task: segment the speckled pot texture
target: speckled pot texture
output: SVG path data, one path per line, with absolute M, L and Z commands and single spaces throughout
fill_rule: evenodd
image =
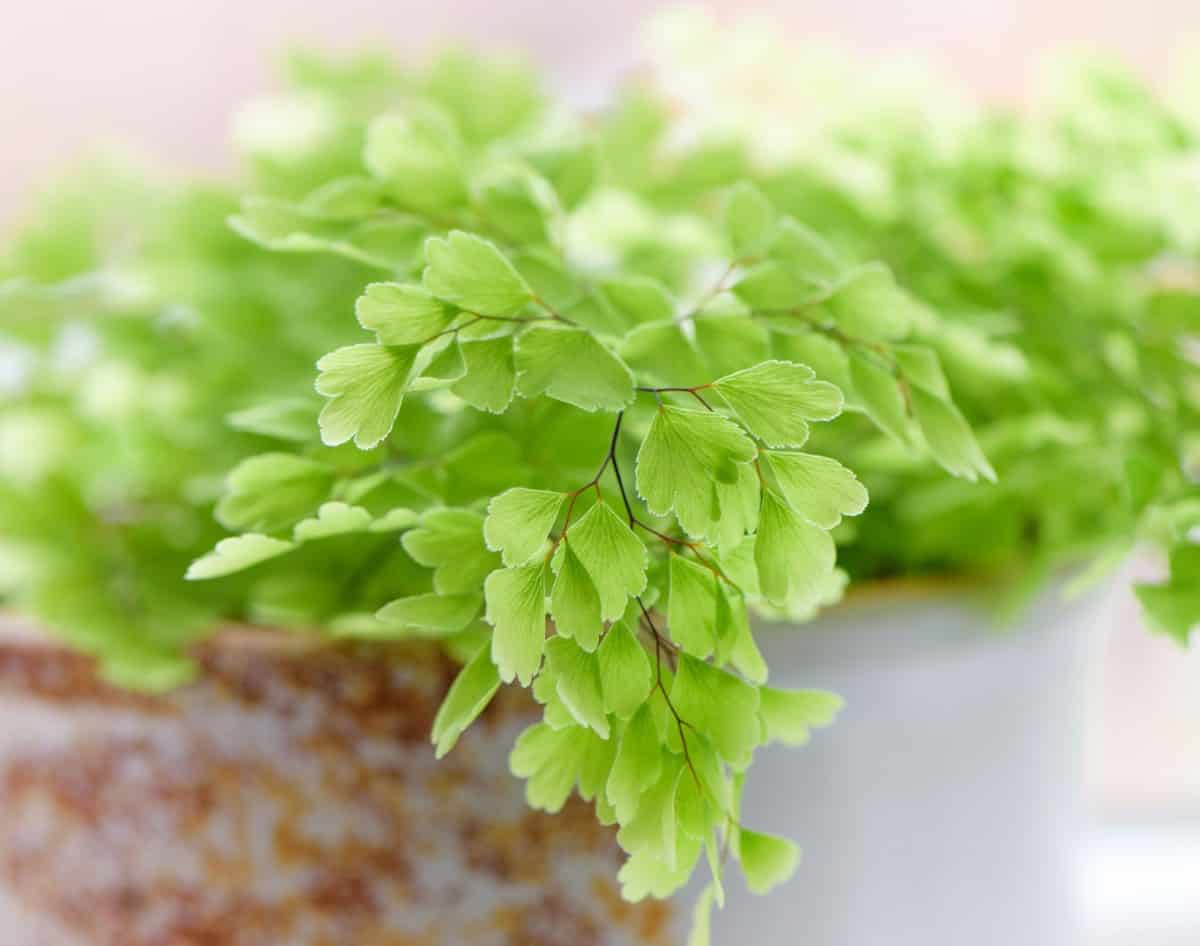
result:
M 8 946 L 664 946 L 682 941 L 680 908 L 657 902 L 629 905 L 620 900 L 614 878 L 621 859 L 611 831 L 597 825 L 590 807 L 574 799 L 557 817 L 530 811 L 506 764 L 512 742 L 533 713 L 523 694 L 504 691 L 448 757 L 436 763 L 427 738 L 432 718 L 455 669 L 431 651 L 413 650 L 382 656 L 270 635 L 235 633 L 220 636 L 201 650 L 198 682 L 162 696 L 138 696 L 110 688 L 95 676 L 91 662 L 23 628 L 0 624 L 0 942 Z

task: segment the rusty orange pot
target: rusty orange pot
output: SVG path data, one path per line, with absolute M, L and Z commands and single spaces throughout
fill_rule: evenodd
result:
M 614 882 L 620 858 L 611 830 L 599 827 L 590 808 L 574 798 L 557 817 L 529 810 L 506 762 L 513 739 L 535 712 L 522 693 L 504 691 L 448 757 L 436 763 L 428 739 L 430 723 L 455 669 L 430 649 L 381 654 L 264 632 L 229 632 L 214 638 L 197 655 L 202 670 L 198 682 L 158 697 L 115 690 L 97 678 L 91 661 L 10 620 L 0 624 L 0 698 L 6 723 L 0 741 L 0 941 L 7 946 L 637 946 L 679 942 L 684 910 L 660 903 L 625 904 Z

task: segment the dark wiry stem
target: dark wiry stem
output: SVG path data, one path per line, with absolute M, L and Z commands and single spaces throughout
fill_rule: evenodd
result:
M 649 611 L 646 607 L 641 597 L 637 595 L 636 599 L 645 621 L 654 638 L 656 673 L 655 687 L 662 695 L 665 703 L 675 722 L 685 762 L 698 789 L 703 794 L 704 788 L 691 758 L 684 728 L 691 728 L 691 724 L 684 720 L 676 709 L 664 684 L 662 674 L 662 653 L 667 643 L 657 628 Z

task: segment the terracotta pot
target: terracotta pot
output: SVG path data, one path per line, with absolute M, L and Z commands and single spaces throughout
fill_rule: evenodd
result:
M 766 897 L 751 897 L 735 882 L 728 907 L 714 918 L 714 942 L 775 946 L 1067 946 L 1076 941 L 1075 873 L 1082 814 L 1083 685 L 1089 632 L 1104 630 L 1106 589 L 1066 601 L 1059 586 L 1048 588 L 1012 626 L 1000 627 L 970 589 L 941 584 L 902 583 L 858 593 L 807 626 L 760 626 L 758 636 L 776 686 L 827 688 L 844 696 L 847 706 L 834 726 L 800 749 L 770 749 L 759 754 L 749 775 L 743 809 L 750 825 L 783 834 L 800 842 L 805 855 L 795 878 Z
M 632 906 L 620 900 L 614 878 L 621 859 L 610 830 L 598 827 L 590 807 L 574 800 L 556 817 L 529 811 L 505 761 L 512 742 L 533 711 L 520 693 L 504 692 L 449 757 L 436 764 L 428 740 L 429 725 L 454 669 L 431 651 L 406 650 L 395 659 L 261 632 L 224 634 L 203 647 L 199 682 L 160 697 L 134 696 L 97 680 L 91 662 L 11 622 L 0 628 L 0 698 L 5 725 L 0 736 L 0 941 L 9 946 L 628 946 L 679 942 L 683 910 L 656 901 Z

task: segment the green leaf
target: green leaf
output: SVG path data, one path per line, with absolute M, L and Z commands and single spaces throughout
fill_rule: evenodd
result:
M 378 620 L 388 625 L 431 631 L 447 632 L 458 631 L 467 627 L 479 613 L 481 601 L 479 594 L 446 595 L 422 594 L 394 600 L 381 608 L 376 615 Z
M 808 420 L 829 420 L 838 415 L 842 408 L 842 393 L 830 383 L 814 380 L 814 373 L 807 366 L 781 361 L 768 361 L 717 380 L 713 385 L 747 429 L 770 447 L 801 446 L 808 438 Z
M 529 727 L 519 736 L 510 756 L 510 768 L 514 775 L 528 779 L 526 787 L 526 800 L 531 807 L 553 813 L 561 810 L 576 783 L 584 757 L 589 747 L 589 731 L 580 727 L 569 727 L 557 730 L 542 722 Z
M 444 238 L 437 237 L 429 239 L 424 247 L 427 265 L 423 275 L 424 286 L 436 296 L 468 311 L 490 316 L 515 316 L 531 301 L 532 292 L 524 280 L 505 256 L 490 242 L 475 235 L 455 230 Z
M 670 322 L 674 319 L 676 308 L 675 300 L 660 282 L 644 276 L 630 276 L 605 280 L 598 287 L 600 295 L 623 319 L 626 325 L 633 326 L 645 323 Z
M 1182 544 L 1172 550 L 1170 557 L 1170 580 L 1162 584 L 1139 584 L 1135 586 L 1135 592 L 1152 626 L 1176 640 L 1182 646 L 1187 646 L 1191 634 L 1200 624 L 1200 545 Z
M 850 377 L 855 392 L 864 410 L 876 426 L 906 446 L 910 442 L 910 425 L 907 415 L 904 398 L 895 378 L 871 356 L 855 351 L 850 355 Z
M 733 294 L 752 309 L 767 312 L 788 312 L 808 302 L 814 292 L 815 287 L 805 274 L 789 264 L 775 260 L 766 260 L 750 267 L 732 288 Z
M 323 464 L 303 457 L 281 453 L 270 453 L 254 456 L 244 460 L 227 475 L 224 493 L 215 510 L 216 519 L 228 529 L 273 532 L 285 529 L 314 510 L 329 494 L 333 480 L 332 472 Z
M 723 315 L 713 314 L 699 316 L 692 320 L 695 344 L 708 368 L 703 378 L 717 377 L 735 372 L 745 366 L 755 364 L 768 359 L 768 331 L 761 323 L 742 314 Z M 685 387 L 699 382 L 689 380 Z
M 811 331 L 805 331 L 802 335 L 777 333 L 772 338 L 772 351 L 777 357 L 805 364 L 812 368 L 819 379 L 832 383 L 842 391 L 846 401 L 846 408 L 850 407 L 855 393 L 851 382 L 848 355 L 841 345 L 829 338 Z
M 531 691 L 536 701 L 543 706 L 543 721 L 556 730 L 576 726 L 577 722 L 575 718 L 563 703 L 557 691 L 555 676 L 544 663 L 534 681 Z
M 631 902 L 636 902 L 648 896 L 658 899 L 669 898 L 686 885 L 701 850 L 700 843 L 690 838 L 680 837 L 676 846 L 673 866 L 667 862 L 660 848 L 638 850 L 628 858 L 618 872 L 622 898 Z
M 419 351 L 416 346 L 388 347 L 375 344 L 359 344 L 338 349 L 322 357 L 316 364 L 320 373 L 316 382 L 317 392 L 330 399 L 322 410 L 319 419 L 323 443 L 332 446 L 352 440 L 362 449 L 374 447 L 388 436 L 398 413 Z
M 404 507 L 397 507 L 389 510 L 368 526 L 368 532 L 379 533 L 397 531 L 407 529 L 417 523 L 419 516 L 414 510 Z
M 827 532 L 800 517 L 772 491 L 764 489 L 758 531 L 755 543 L 755 559 L 762 593 L 770 602 L 782 606 L 809 602 L 819 597 L 834 566 L 836 554 L 833 541 Z
M 810 228 L 791 218 L 786 218 L 778 224 L 777 231 L 769 249 L 770 257 L 800 274 L 814 286 L 826 285 L 840 275 L 842 266 L 830 244 Z
M 774 209 L 760 190 L 751 183 L 743 181 L 731 188 L 726 198 L 724 210 L 724 229 L 727 234 L 735 257 L 743 257 L 758 254 L 764 249 L 774 230 L 776 218 Z
M 866 508 L 868 497 L 867 491 L 850 470 L 831 458 L 814 454 L 767 452 L 766 465 L 773 475 L 781 493 L 791 507 L 808 521 L 822 529 L 832 529 L 839 525 L 843 516 L 857 516 Z
M 941 466 L 951 474 L 974 482 L 981 476 L 995 483 L 996 475 L 965 420 L 954 405 L 918 387 L 913 387 L 910 394 L 915 419 L 933 456 Z
M 737 475 L 736 465 L 752 461 L 756 453 L 753 443 L 737 424 L 713 412 L 665 406 L 659 408 L 638 453 L 636 473 L 638 491 L 652 513 L 663 516 L 674 512 L 680 524 L 690 535 L 701 536 L 707 532 L 713 511 L 713 485 L 718 479 L 736 483 Z
M 670 321 L 641 324 L 625 335 L 619 346 L 619 355 L 636 374 L 637 378 L 647 384 L 687 387 L 699 384 L 712 376 L 702 356 L 693 343 L 684 333 L 680 323 Z
M 489 549 L 500 552 L 505 565 L 516 565 L 525 563 L 541 550 L 558 517 L 566 493 L 515 487 L 490 500 L 484 526 L 484 537 Z
M 307 518 L 297 523 L 293 531 L 293 538 L 296 544 L 344 534 L 366 531 L 372 526 L 372 517 L 366 509 L 341 502 L 326 502 L 320 506 L 316 517 Z
M 451 391 L 476 409 L 493 413 L 502 413 L 508 408 L 515 394 L 516 376 L 512 337 L 507 335 L 501 337 L 478 340 L 460 339 L 459 345 L 465 364 L 465 375 L 451 386 Z
M 442 702 L 433 722 L 431 736 L 437 758 L 441 759 L 452 749 L 461 735 L 484 710 L 499 688 L 500 680 L 496 669 L 490 658 L 489 647 L 483 646 L 463 668 L 455 679 Z
M 718 598 L 717 578 L 712 571 L 679 555 L 671 555 L 669 569 L 669 583 L 668 624 L 671 638 L 690 654 L 701 659 L 711 655 L 716 647 Z
M 793 842 L 767 834 L 755 832 L 740 827 L 737 834 L 737 844 L 738 858 L 745 874 L 748 888 L 755 894 L 765 894 L 791 877 L 799 864 L 800 852 Z
M 460 161 L 461 145 L 452 121 L 442 112 L 427 106 L 403 115 L 391 114 L 375 118 L 368 127 L 363 154 L 363 162 L 372 175 L 386 184 L 388 189 L 401 203 L 415 208 L 440 209 L 461 204 L 466 199 L 466 188 Z
M 387 346 L 424 344 L 446 329 L 455 318 L 456 311 L 432 295 L 427 289 L 417 285 L 383 282 L 369 284 L 355 303 L 356 319 L 364 329 L 375 332 L 379 344 Z
M 951 399 L 950 391 L 936 352 L 927 347 L 911 345 L 896 345 L 891 349 L 900 373 L 911 385 L 921 388 L 938 398 L 948 401 Z
M 642 794 L 659 781 L 662 764 L 662 753 L 659 743 L 658 731 L 648 704 L 643 704 L 626 725 L 620 739 L 616 755 L 606 783 L 606 797 L 615 809 L 619 823 L 628 823 L 637 810 Z
M 418 564 L 435 569 L 433 580 L 434 590 L 441 595 L 476 593 L 486 577 L 500 564 L 500 557 L 486 548 L 483 535 L 483 517 L 470 509 L 438 508 L 421 515 L 419 527 L 406 532 L 401 540 L 404 549 Z
M 633 374 L 623 362 L 600 343 L 589 331 L 555 323 L 534 325 L 518 337 L 516 345 L 517 386 L 523 397 L 534 397 L 542 394 L 588 411 L 620 411 L 631 403 L 634 396 Z
M 610 732 L 609 722 L 605 710 L 602 690 L 600 665 L 596 654 L 585 651 L 572 641 L 562 637 L 555 637 L 548 641 L 546 647 L 547 668 L 554 678 L 556 692 L 563 704 L 577 723 L 591 729 L 603 739 L 608 739 Z
M 740 674 L 752 683 L 761 684 L 768 679 L 768 668 L 766 662 L 756 644 L 745 607 L 744 602 L 740 609 L 735 608 L 730 610 L 735 619 L 734 637 L 729 650 L 729 661 Z
M 562 555 L 557 559 L 558 571 L 554 584 L 551 599 L 551 614 L 558 632 L 564 637 L 574 639 L 580 647 L 589 652 L 594 651 L 598 644 L 602 627 L 600 598 L 597 590 L 584 566 L 572 548 L 568 539 L 562 542 Z
M 647 654 L 625 622 L 617 621 L 609 628 L 597 651 L 605 711 L 623 719 L 629 719 L 645 701 L 653 684 L 651 665 Z
M 387 270 L 408 269 L 429 229 L 420 219 L 408 214 L 381 212 L 365 220 L 336 219 L 302 206 L 271 198 L 249 197 L 242 203 L 241 212 L 229 218 L 229 228 L 244 238 L 269 250 L 287 253 L 328 253 Z
M 241 571 L 294 549 L 293 543 L 256 533 L 248 533 L 243 535 L 222 539 L 211 552 L 193 562 L 189 567 L 184 577 L 188 580 L 201 580 L 219 577 Z
M 505 683 L 517 678 L 523 686 L 528 686 L 541 663 L 546 634 L 544 565 L 539 561 L 529 565 L 500 569 L 489 574 L 484 584 L 487 606 L 486 619 L 493 626 L 492 657 Z
M 733 675 L 686 654 L 681 653 L 671 691 L 671 700 L 681 717 L 711 740 L 715 749 L 731 765 L 741 769 L 747 765 L 761 738 L 761 724 L 758 717 L 759 699 L 757 688 Z
M 503 167 L 486 173 L 475 181 L 475 202 L 483 218 L 490 221 L 500 221 L 507 239 L 525 244 L 549 242 L 553 240 L 561 213 L 556 194 L 548 182 L 536 174 L 519 167 Z
M 677 866 L 668 863 L 677 853 L 677 823 L 674 810 L 674 791 L 681 765 L 677 757 L 664 755 L 661 776 L 642 796 L 631 820 L 622 823 L 617 835 L 618 842 L 624 850 L 636 854 L 647 850 L 652 852 L 671 869 Z
M 839 329 L 851 338 L 873 340 L 894 340 L 902 338 L 908 333 L 914 321 L 915 304 L 911 297 L 897 286 L 890 270 L 882 264 L 872 263 L 857 268 L 847 275 L 827 304 Z
M 844 706 L 843 700 L 835 694 L 819 690 L 785 690 L 763 687 L 759 689 L 760 705 L 759 710 L 768 740 L 777 741 L 790 746 L 801 746 L 809 741 L 811 728 L 828 726 Z
M 598 502 L 571 526 L 569 534 L 571 547 L 586 570 L 599 595 L 601 616 L 605 620 L 615 620 L 624 613 L 629 597 L 641 594 L 646 589 L 648 553 L 644 544 L 614 510 L 605 502 Z
M 749 465 L 737 465 L 737 479 L 731 483 L 720 482 L 714 484 L 713 505 L 707 538 L 721 553 L 726 553 L 740 544 L 748 533 L 756 531 L 760 502 L 760 481 L 756 470 Z
M 260 404 L 231 413 L 226 420 L 233 429 L 295 443 L 304 444 L 314 440 L 317 432 L 317 418 L 319 401 L 308 398 L 285 398 Z

